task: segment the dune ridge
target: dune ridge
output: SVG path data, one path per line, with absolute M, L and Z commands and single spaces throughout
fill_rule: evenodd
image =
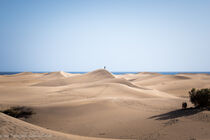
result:
M 80 83 L 91 82 L 98 81 L 104 79 L 110 79 L 115 77 L 109 72 L 103 69 L 100 69 L 92 72 L 90 72 L 82 75 L 78 75 L 73 77 L 69 77 L 65 79 L 55 80 L 55 79 L 42 82 L 40 83 L 34 85 L 36 86 L 63 86 L 75 83 Z
M 47 73 L 46 72 L 45 77 L 50 78 L 50 77 L 53 78 L 63 78 L 71 76 L 71 74 L 69 73 L 67 73 L 63 71 L 56 71 L 58 72 L 53 72 Z

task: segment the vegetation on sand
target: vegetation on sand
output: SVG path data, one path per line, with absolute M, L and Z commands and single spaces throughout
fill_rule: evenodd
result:
M 190 92 L 189 90 L 190 101 L 193 103 L 195 107 L 209 107 L 210 105 L 210 89 L 207 88 L 203 89 L 197 89 L 193 88 Z
M 22 107 L 16 106 L 18 107 L 12 107 L 8 109 L 1 111 L 3 113 L 16 118 L 28 118 L 33 114 L 35 114 L 31 108 L 26 107 Z

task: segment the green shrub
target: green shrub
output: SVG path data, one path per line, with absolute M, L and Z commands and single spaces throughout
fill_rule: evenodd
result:
M 31 108 L 25 107 L 12 107 L 3 111 L 0 111 L 3 113 L 16 118 L 27 118 L 31 116 L 33 114 L 34 114 L 33 110 Z
M 190 91 L 189 92 L 190 100 L 195 106 L 196 107 L 206 107 L 210 106 L 210 89 L 196 89 L 194 88 Z

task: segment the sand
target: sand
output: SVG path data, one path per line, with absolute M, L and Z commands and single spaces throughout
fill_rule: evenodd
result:
M 7 115 L 0 113 L 0 136 L 8 136 L 10 133 L 10 138 L 17 140 L 20 138 L 14 136 L 28 136 L 24 139 L 43 139 L 47 140 L 60 139 L 70 139 L 77 140 L 85 139 L 129 139 L 152 140 L 185 140 L 196 139 L 205 140 L 210 139 L 210 113 L 206 111 L 181 110 L 181 102 L 188 102 L 188 107 L 193 106 L 189 103 L 188 92 L 191 88 L 210 88 L 210 75 L 206 74 L 189 74 L 163 75 L 156 73 L 151 73 L 147 72 L 135 74 L 114 75 L 104 69 L 100 69 L 84 74 L 70 74 L 62 71 L 58 72 L 44 73 L 34 73 L 26 72 L 13 75 L 0 75 L 0 109 L 8 108 L 11 106 L 24 106 L 31 107 L 36 113 L 27 119 L 21 120 L 7 116 Z M 0 137 L 3 140 L 7 138 Z

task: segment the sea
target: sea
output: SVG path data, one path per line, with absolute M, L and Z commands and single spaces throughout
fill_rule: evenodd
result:
M 182 73 L 186 73 L 201 74 L 199 73 L 204 74 L 210 74 L 210 72 L 156 72 L 154 73 L 159 73 L 165 75 L 174 75 Z M 111 72 L 111 73 L 116 75 L 129 74 L 135 74 L 140 72 Z M 22 72 L 0 72 L 0 75 L 11 75 L 20 73 Z M 88 72 L 67 72 L 69 73 L 78 74 L 83 74 Z M 35 73 L 48 73 L 46 72 L 32 72 Z

